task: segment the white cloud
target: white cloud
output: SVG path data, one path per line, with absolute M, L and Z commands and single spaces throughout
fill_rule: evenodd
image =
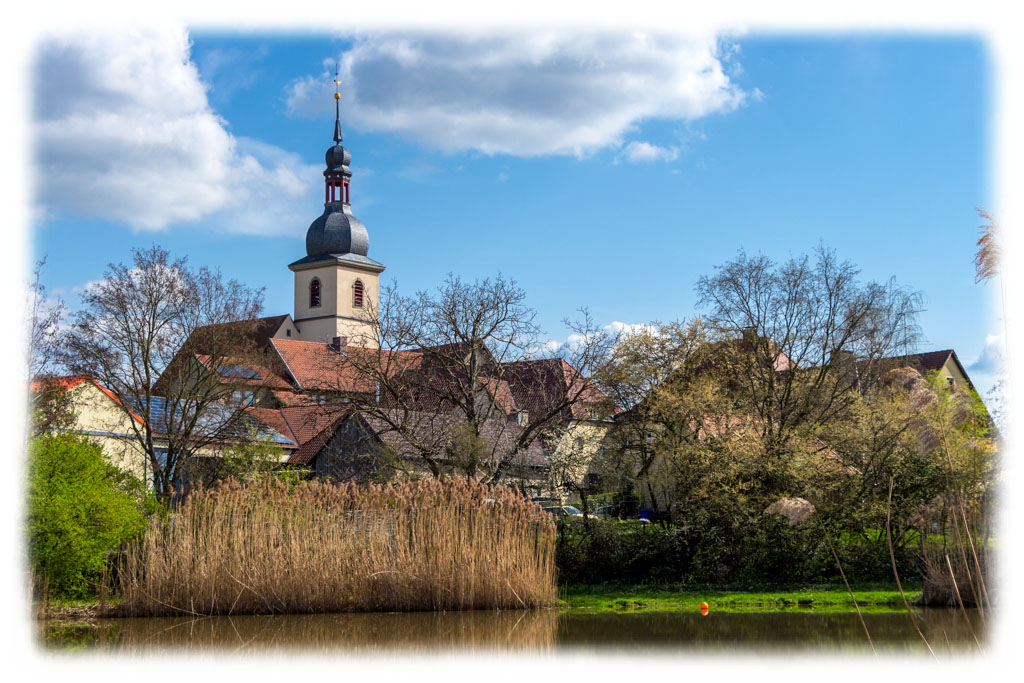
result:
M 981 352 L 976 359 L 968 364 L 966 369 L 971 373 L 994 374 L 1002 372 L 1004 368 L 1005 358 L 1005 341 L 1003 333 L 987 335 Z
M 34 117 L 36 201 L 47 215 L 60 211 L 122 222 L 138 230 L 160 231 L 171 225 L 213 217 L 212 226 L 229 231 L 251 233 L 280 232 L 292 223 L 279 221 L 295 209 L 294 202 L 312 192 L 319 170 L 302 165 L 297 156 L 258 141 L 234 138 L 208 103 L 206 89 L 190 56 L 190 43 L 184 27 L 126 30 L 115 33 L 75 33 L 49 39 L 40 46 L 35 77 L 35 108 Z
M 658 335 L 657 327 L 644 323 L 625 323 L 618 321 L 614 321 L 604 327 L 605 331 L 625 337 L 638 333 L 646 333 L 650 335 Z
M 642 141 L 632 141 L 625 147 L 617 158 L 617 160 L 623 160 L 632 163 L 642 163 L 658 161 L 673 161 L 677 159 L 679 155 L 679 149 L 675 147 L 667 148 L 661 147 Z
M 584 335 L 573 333 L 563 340 L 548 340 L 540 343 L 530 352 L 533 358 L 544 358 L 564 356 L 569 356 L 581 346 L 587 339 Z M 644 332 L 654 335 L 658 334 L 657 328 L 644 323 L 626 323 L 619 321 L 614 321 L 602 327 L 603 331 L 621 340 L 633 334 Z
M 983 397 L 987 396 L 996 383 L 1005 376 L 1006 369 L 1005 365 L 1006 353 L 1005 338 L 1002 332 L 987 335 L 981 351 L 973 361 L 963 358 L 966 369 L 975 387 Z
M 340 55 L 344 117 L 362 130 L 402 133 L 430 147 L 452 152 L 474 150 L 487 154 L 536 155 L 586 155 L 605 147 L 622 145 L 622 138 L 642 120 L 654 118 L 687 121 L 739 107 L 748 96 L 731 80 L 724 65 L 732 54 L 715 35 L 581 34 L 533 32 L 471 35 L 399 33 L 356 38 L 352 48 Z M 331 101 L 332 79 L 326 72 L 293 81 L 285 96 L 292 115 L 325 117 Z

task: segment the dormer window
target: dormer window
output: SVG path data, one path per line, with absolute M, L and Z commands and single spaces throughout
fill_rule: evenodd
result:
M 358 278 L 353 285 L 353 307 L 358 308 L 363 308 L 364 288 L 363 283 Z
M 309 304 L 310 308 L 321 307 L 321 284 L 319 278 L 313 278 L 309 287 Z

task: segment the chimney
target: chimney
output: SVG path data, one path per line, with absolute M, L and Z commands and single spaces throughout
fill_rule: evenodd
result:
M 341 353 L 342 349 L 347 348 L 347 336 L 334 336 L 332 340 L 329 345 L 335 352 Z
M 756 326 L 747 326 L 742 329 L 743 339 L 751 343 L 756 341 L 758 337 L 756 332 L 757 332 Z

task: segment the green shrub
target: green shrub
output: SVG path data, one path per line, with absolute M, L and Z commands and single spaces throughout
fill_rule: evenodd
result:
M 709 585 L 768 585 L 798 583 L 835 583 L 841 580 L 820 526 L 814 523 L 790 528 L 782 517 L 750 514 L 728 519 L 694 516 L 687 524 L 645 525 L 615 520 L 592 520 L 588 525 L 579 522 L 565 524 L 558 535 L 557 560 L 560 584 L 656 584 L 675 583 Z M 887 545 L 883 542 L 865 545 L 834 541 L 849 580 L 860 582 L 892 580 L 892 571 Z M 911 549 L 897 548 L 895 552 L 902 580 L 916 580 L 921 577 Z
M 137 479 L 105 462 L 101 447 L 82 437 L 70 434 L 55 434 L 36 438 L 30 443 L 28 456 L 27 545 L 31 565 L 41 579 L 46 581 L 51 594 L 66 597 L 86 597 L 101 575 L 112 551 L 139 534 L 144 526 L 144 505 L 147 498 L 143 484 Z

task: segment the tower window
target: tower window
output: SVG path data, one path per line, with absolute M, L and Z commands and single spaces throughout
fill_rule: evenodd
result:
M 312 308 L 321 306 L 321 284 L 319 278 L 313 278 L 309 287 L 309 306 Z
M 361 280 L 357 279 L 353 286 L 353 306 L 357 308 L 363 307 L 364 287 Z

